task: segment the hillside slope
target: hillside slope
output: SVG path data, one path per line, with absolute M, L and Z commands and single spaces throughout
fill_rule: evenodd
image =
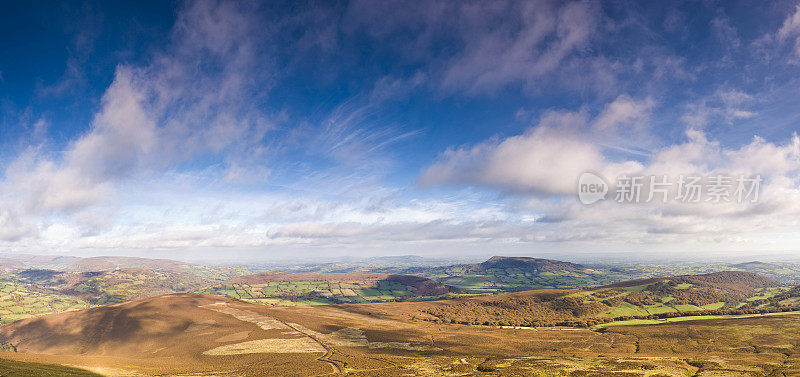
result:
M 421 305 L 449 305 L 450 301 L 415 303 L 411 302 L 289 307 L 267 307 L 209 295 L 179 294 L 29 319 L 0 327 L 0 341 L 7 349 L 16 348 L 19 352 L 0 352 L 0 359 L 63 364 L 85 368 L 109 376 L 172 375 L 259 376 L 353 375 L 358 376 L 528 375 L 534 371 L 544 371 L 551 375 L 620 376 L 754 375 L 796 375 L 800 368 L 798 333 L 800 329 L 800 315 L 789 315 L 727 320 L 709 320 L 660 326 L 628 326 L 599 331 L 553 328 L 532 330 L 430 323 L 393 315 Z M 532 296 L 541 301 L 581 292 L 552 290 L 506 295 L 511 297 Z M 486 296 L 469 300 L 489 303 L 494 297 Z M 561 307 L 551 309 L 566 313 Z
M 176 294 L 150 298 L 136 301 L 26 319 L 0 327 L 0 342 L 14 346 L 18 352 L 2 354 L 6 358 L 65 363 L 87 367 L 102 366 L 111 371 L 137 364 L 138 372 L 147 375 L 170 373 L 196 373 L 214 371 L 224 374 L 244 369 L 250 371 L 249 375 L 258 375 L 262 364 L 267 361 L 280 359 L 296 366 L 275 363 L 273 374 L 290 374 L 297 365 L 302 365 L 311 372 L 321 374 L 331 370 L 326 363 L 314 360 L 325 350 L 309 339 L 295 340 L 284 334 L 286 326 L 248 310 L 249 306 L 229 307 L 230 300 L 220 297 L 192 294 Z M 237 344 L 253 340 L 275 338 L 274 341 L 254 343 L 252 347 L 261 347 L 252 352 L 222 351 L 212 351 L 227 344 Z M 281 347 L 288 353 L 265 356 L 262 352 Z
M 494 256 L 484 262 L 470 266 L 467 270 L 473 273 L 484 273 L 493 269 L 516 269 L 530 273 L 559 272 L 577 272 L 582 273 L 589 269 L 585 267 L 574 263 L 548 259 L 525 257 L 514 257 Z
M 393 301 L 437 297 L 457 292 L 458 290 L 430 279 L 407 275 L 394 275 L 378 273 L 300 273 L 269 272 L 237 277 L 205 289 L 201 290 L 202 293 L 222 295 L 257 303 L 285 305 L 298 304 L 322 304 Z
M 800 307 L 800 298 L 797 289 L 791 289 L 772 280 L 752 273 L 737 271 L 727 271 L 708 274 L 634 280 L 586 290 L 551 290 L 523 292 L 483 297 L 476 299 L 457 299 L 433 303 L 420 303 L 417 308 L 422 317 L 438 321 L 469 324 L 484 324 L 524 326 L 574 325 L 583 326 L 634 318 L 659 318 L 703 314 L 726 314 L 791 310 Z
M 143 268 L 124 268 L 104 271 L 90 272 L 71 272 L 47 270 L 22 270 L 15 275 L 20 282 L 54 290 L 65 295 L 86 301 L 93 305 L 100 305 L 127 301 L 166 294 L 190 291 L 213 283 L 213 280 L 181 272 L 176 272 Z
M 574 263 L 548 259 L 525 257 L 514 257 L 494 256 L 486 261 L 476 264 L 430 268 L 418 272 L 421 275 L 461 289 L 465 292 L 472 293 L 490 293 L 513 292 L 547 288 L 577 288 L 603 285 L 631 278 L 619 274 L 615 274 L 608 271 L 596 270 Z

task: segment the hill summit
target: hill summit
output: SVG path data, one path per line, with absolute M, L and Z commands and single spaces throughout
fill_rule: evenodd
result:
M 493 256 L 488 260 L 479 264 L 474 265 L 469 268 L 469 272 L 476 273 L 480 273 L 492 269 L 509 269 L 513 268 L 522 270 L 526 272 L 537 273 L 563 271 L 583 272 L 589 269 L 579 264 L 548 259 L 525 257 L 517 257 Z

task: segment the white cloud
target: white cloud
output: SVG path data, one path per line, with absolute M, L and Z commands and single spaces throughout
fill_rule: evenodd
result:
M 390 76 L 382 77 L 376 82 L 370 95 L 370 100 L 377 102 L 400 97 L 404 97 L 417 88 L 425 84 L 430 78 L 424 73 L 419 71 L 407 78 L 399 78 Z
M 220 155 L 229 166 L 227 177 L 232 179 L 246 167 L 264 162 L 262 140 L 272 126 L 258 106 L 258 98 L 264 95 L 271 73 L 254 38 L 266 37 L 245 5 L 210 1 L 188 3 L 180 10 L 167 51 L 155 55 L 151 62 L 142 66 L 119 65 L 113 81 L 102 97 L 101 106 L 85 133 L 78 136 L 59 154 L 48 153 L 41 148 L 30 148 L 6 167 L 0 188 L 4 197 L 13 198 L 15 202 L 0 203 L 0 211 L 22 218 L 18 224 L 47 226 L 49 216 L 65 216 L 64 220 L 83 210 L 116 199 L 120 188 L 132 179 L 147 181 L 149 172 L 162 171 L 199 156 Z M 39 120 L 33 130 L 38 134 L 45 132 L 47 123 Z M 5 220 L 11 230 L 11 215 L 7 215 Z M 86 223 L 85 219 L 75 218 L 78 223 Z
M 777 31 L 776 36 L 777 40 L 781 42 L 788 42 L 793 44 L 794 54 L 800 58 L 800 5 L 797 5 L 794 13 L 789 15 L 784 21 L 780 29 Z
M 711 24 L 711 28 L 715 35 L 719 40 L 724 45 L 726 49 L 738 49 L 741 45 L 741 41 L 738 35 L 736 28 L 731 24 L 731 20 L 723 14 L 721 14 L 712 19 Z
M 584 113 L 550 112 L 543 116 L 537 126 L 529 128 L 524 134 L 503 139 L 492 139 L 476 145 L 451 149 L 442 154 L 436 162 L 421 173 L 420 182 L 427 185 L 448 184 L 489 186 L 510 192 L 555 195 L 573 194 L 578 175 L 583 172 L 589 170 L 611 174 L 615 174 L 622 171 L 635 172 L 642 168 L 636 161 L 616 163 L 607 159 L 603 153 L 606 146 L 597 142 L 619 140 L 615 135 L 621 134 L 630 139 L 634 135 L 646 132 L 651 110 L 654 105 L 653 100 L 636 101 L 627 96 L 620 96 L 601 111 L 599 115 L 590 121 Z
M 0 203 L 0 241 L 5 241 L 12 242 L 17 241 L 25 237 L 31 236 L 36 234 L 37 230 L 34 225 L 27 222 L 25 217 L 21 216 L 17 213 L 13 212 L 6 203 Z
M 785 18 L 780 28 L 773 33 L 768 33 L 753 41 L 752 46 L 754 52 L 760 55 L 764 59 L 768 61 L 775 59 L 781 59 L 786 53 L 788 47 L 789 59 L 784 59 L 792 64 L 798 64 L 798 58 L 800 58 L 800 5 L 796 5 L 794 11 Z
M 598 23 L 596 7 L 590 3 L 576 2 L 567 3 L 561 6 L 545 2 L 527 2 L 512 6 L 510 11 L 516 16 L 514 22 L 504 22 L 494 25 L 470 25 L 486 32 L 478 34 L 466 34 L 464 50 L 449 63 L 444 72 L 442 87 L 448 90 L 462 89 L 468 92 L 492 92 L 507 85 L 522 82 L 532 88 L 546 75 L 554 72 L 569 56 L 587 45 L 590 41 Z
M 690 127 L 695 128 L 702 128 L 713 122 L 722 122 L 729 125 L 734 124 L 737 120 L 755 118 L 759 113 L 750 109 L 756 101 L 756 98 L 750 94 L 736 89 L 719 89 L 714 93 L 699 100 L 686 105 L 686 112 L 682 115 L 681 120 Z
M 600 148 L 582 139 L 578 133 L 587 121 L 582 115 L 570 114 L 549 114 L 539 126 L 531 129 L 523 135 L 485 142 L 472 147 L 464 147 L 449 150 L 442 155 L 438 161 L 423 172 L 419 180 L 424 184 L 475 184 L 496 187 L 515 192 L 530 192 L 550 194 L 566 194 L 574 189 L 575 178 L 579 173 L 588 169 L 595 169 L 602 165 L 604 161 Z M 569 155 L 564 155 L 562 151 L 570 151 Z
M 648 42 L 621 56 L 604 48 L 626 39 L 622 34 L 647 29 L 649 25 L 618 25 L 603 16 L 598 4 L 589 2 L 428 2 L 413 10 L 403 2 L 352 2 L 345 18 L 325 7 L 276 24 L 257 18 L 256 3 L 190 2 L 180 8 L 166 47 L 141 64 L 120 64 L 92 122 L 57 154 L 33 146 L 6 167 L 0 187 L 0 240 L 18 249 L 138 249 L 251 248 L 263 253 L 299 245 L 347 250 L 367 247 L 403 251 L 423 243 L 460 250 L 466 246 L 494 251 L 510 244 L 530 251 L 532 243 L 613 241 L 632 246 L 691 241 L 752 240 L 754 233 L 798 225 L 798 137 L 782 142 L 757 137 L 742 147 L 724 146 L 705 130 L 713 123 L 731 124 L 757 116 L 758 96 L 726 87 L 687 105 L 683 120 L 690 126 L 685 137 L 675 142 L 674 130 L 655 130 L 657 102 L 646 94 L 667 80 L 694 81 L 708 68 L 694 58 L 670 55 L 656 31 L 646 30 Z M 430 186 L 449 185 L 446 191 L 385 187 L 381 178 L 405 179 L 393 164 L 392 147 L 423 132 L 378 115 L 381 106 L 425 90 L 425 95 L 476 95 L 521 89 L 544 94 L 557 85 L 559 90 L 589 90 L 609 102 L 596 108 L 592 98 L 576 98 L 587 106 L 574 112 L 548 110 L 534 126 L 519 134 L 450 148 L 420 174 L 419 181 Z M 298 54 L 346 54 L 347 37 L 364 34 L 392 47 L 378 56 L 401 60 L 395 68 L 368 73 L 382 77 L 350 100 L 338 105 L 314 101 L 311 116 L 286 109 L 276 116 L 260 107 L 287 65 L 295 65 L 297 55 L 281 61 L 271 38 L 302 39 L 288 49 L 309 49 Z M 763 200 L 751 205 L 682 204 L 621 206 L 606 201 L 590 208 L 579 205 L 574 197 L 577 176 L 589 169 L 611 178 L 621 174 L 702 174 L 736 172 L 765 175 Z M 800 6 L 769 39 L 771 47 L 792 45 L 798 54 Z M 738 48 L 741 42 L 732 22 L 722 15 L 712 20 L 713 33 L 729 47 Z M 538 103 L 522 105 L 519 120 L 527 120 L 542 109 Z M 35 133 L 46 135 L 47 122 L 28 119 Z M 685 28 L 679 17 L 668 22 L 678 31 Z M 329 74 L 341 66 L 318 68 Z M 231 185 L 250 185 L 242 190 L 229 190 Z
M 593 126 L 597 132 L 607 133 L 612 133 L 622 131 L 626 134 L 641 132 L 649 126 L 651 112 L 655 105 L 655 102 L 649 98 L 642 101 L 637 101 L 626 95 L 621 95 L 611 103 L 607 105 L 603 111 L 593 120 Z
M 420 178 L 423 183 L 487 187 L 511 194 L 521 199 L 514 206 L 535 215 L 536 220 L 517 241 L 554 241 L 599 240 L 638 244 L 701 242 L 734 242 L 756 238 L 764 232 L 784 230 L 796 225 L 800 209 L 800 152 L 800 138 L 795 135 L 784 143 L 773 143 L 756 136 L 751 143 L 735 148 L 725 147 L 701 130 L 687 129 L 685 141 L 655 148 L 644 161 L 631 159 L 612 160 L 607 157 L 609 149 L 600 143 L 602 134 L 591 130 L 616 130 L 624 135 L 629 128 L 616 126 L 619 120 L 641 119 L 647 133 L 649 110 L 654 104 L 621 97 L 605 107 L 596 118 L 588 119 L 583 113 L 551 113 L 522 135 L 489 140 L 474 146 L 451 149 L 440 156 L 439 160 L 422 172 Z M 681 175 L 761 176 L 763 180 L 757 203 L 715 202 L 687 203 L 671 200 L 666 203 L 621 204 L 614 202 L 615 179 L 622 174 L 666 176 L 673 182 Z M 577 176 L 588 170 L 599 172 L 612 185 L 609 199 L 592 206 L 581 206 L 575 198 Z M 728 90 L 715 94 L 728 110 L 752 101 L 752 97 L 743 92 Z M 668 196 L 673 199 L 676 195 L 674 183 Z

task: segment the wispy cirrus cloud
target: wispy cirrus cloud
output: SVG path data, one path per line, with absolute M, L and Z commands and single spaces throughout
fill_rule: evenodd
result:
M 347 252 L 391 250 L 445 252 L 618 246 L 641 250 L 653 245 L 711 244 L 764 241 L 763 232 L 779 232 L 796 224 L 797 154 L 795 95 L 797 47 L 798 8 L 794 6 L 778 16 L 757 10 L 748 15 L 725 4 L 639 6 L 610 2 L 551 1 L 441 2 L 357 1 L 289 7 L 280 4 L 201 1 L 165 6 L 167 24 L 143 31 L 170 30 L 165 34 L 129 42 L 135 51 L 104 53 L 90 39 L 103 33 L 90 28 L 66 43 L 74 47 L 38 89 L 37 98 L 17 100 L 0 91 L 1 122 L 18 126 L 0 138 L 15 147 L 1 156 L 5 162 L 0 187 L 0 245 L 20 250 L 162 250 L 191 253 L 195 248 L 248 250 L 256 256 L 301 248 Z M 763 201 L 745 206 L 677 205 L 619 206 L 606 202 L 586 208 L 573 199 L 577 176 L 587 169 L 611 178 L 621 174 L 706 174 L 742 171 L 765 176 Z M 84 88 L 85 63 L 116 66 L 106 82 L 89 82 L 102 96 Z M 40 110 L 36 101 L 57 101 L 76 87 L 88 98 L 72 98 L 83 107 Z M 755 32 L 744 28 L 752 15 L 763 26 Z M 0 58 L 5 83 L 15 69 Z M 75 125 L 73 109 L 89 121 Z

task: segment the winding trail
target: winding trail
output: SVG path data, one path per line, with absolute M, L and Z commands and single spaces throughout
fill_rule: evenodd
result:
M 339 374 L 343 373 L 343 369 L 347 364 L 344 362 L 332 359 L 335 353 L 335 349 L 308 332 L 299 326 L 262 314 L 246 310 L 231 307 L 226 303 L 221 302 L 202 306 L 201 308 L 212 310 L 225 314 L 230 315 L 239 320 L 256 324 L 256 325 L 265 330 L 283 330 L 286 332 L 299 334 L 304 336 L 320 346 L 325 351 L 323 355 L 316 359 L 332 366 L 333 371 L 328 374 Z
M 332 357 L 335 352 L 334 348 L 318 339 L 317 337 L 306 332 L 294 325 L 295 324 L 288 323 L 278 319 L 274 319 L 291 328 L 297 332 L 306 336 L 311 339 L 325 349 L 326 352 L 316 360 L 328 363 L 333 367 L 333 372 L 330 374 L 339 374 L 343 372 L 343 368 L 346 367 L 346 363 L 338 360 L 333 360 Z

